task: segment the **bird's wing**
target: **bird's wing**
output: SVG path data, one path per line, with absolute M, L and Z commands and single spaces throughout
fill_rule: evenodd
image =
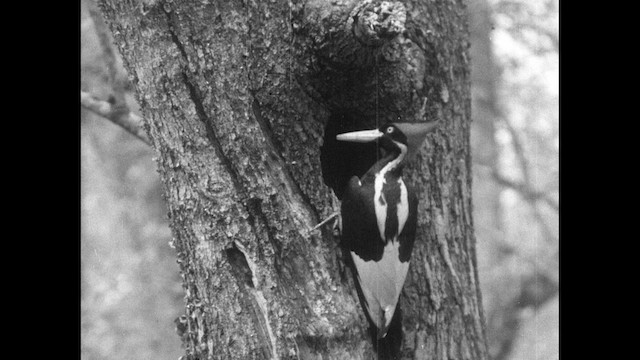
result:
M 416 232 L 417 225 L 418 199 L 412 187 L 406 184 L 407 189 L 409 206 L 408 216 L 402 231 L 398 236 L 400 244 L 399 250 L 400 262 L 408 262 L 413 248 Z
M 379 261 L 370 260 L 366 261 L 359 257 L 355 252 L 350 252 L 357 271 L 358 281 L 362 289 L 362 292 L 366 301 L 365 306 L 369 316 L 379 330 L 379 338 L 385 336 L 394 314 L 400 293 L 408 271 L 409 262 L 403 262 L 399 261 L 399 243 L 395 241 L 390 241 L 384 248 L 383 254 Z
M 363 186 L 358 178 L 354 176 L 350 180 L 347 185 L 343 198 L 341 207 L 342 225 L 342 240 L 343 244 L 347 249 L 356 253 L 360 257 L 365 260 L 379 260 L 382 255 L 384 245 L 380 237 L 377 224 L 373 201 L 374 195 L 374 187 L 367 184 Z
M 383 337 L 386 333 L 393 316 L 401 289 L 406 277 L 409 261 L 400 262 L 402 246 L 398 241 L 391 241 L 386 244 L 382 241 L 378 227 L 373 201 L 374 197 L 374 187 L 367 184 L 362 185 L 357 177 L 352 177 L 346 188 L 341 210 L 343 225 L 342 240 L 349 251 L 354 265 L 362 302 L 371 320 L 379 330 L 379 337 Z M 406 222 L 412 222 L 411 215 Z

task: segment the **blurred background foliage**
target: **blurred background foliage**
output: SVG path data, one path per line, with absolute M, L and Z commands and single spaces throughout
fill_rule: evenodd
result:
M 474 212 L 480 280 L 486 319 L 490 354 L 494 360 L 553 360 L 559 357 L 559 10 L 558 0 L 468 0 L 471 39 L 473 120 L 471 136 L 474 174 L 473 187 Z M 180 340 L 174 329 L 174 320 L 183 313 L 183 293 L 174 251 L 169 244 L 171 239 L 161 187 L 150 147 L 112 123 L 86 109 L 81 111 L 81 357 L 86 360 L 117 359 L 176 359 L 183 354 Z M 107 29 L 93 0 L 81 0 L 81 90 L 141 115 L 125 71 Z
M 151 148 L 109 121 L 83 109 L 81 113 L 80 145 L 81 149 L 81 359 L 176 359 L 183 354 L 180 340 L 174 330 L 173 320 L 183 312 L 183 294 L 175 253 L 169 246 L 171 236 L 167 221 L 165 206 Z M 110 36 L 92 1 L 82 0 L 81 6 L 81 89 L 101 99 L 118 99 L 125 102 L 133 112 L 139 112 L 116 50 L 111 45 Z

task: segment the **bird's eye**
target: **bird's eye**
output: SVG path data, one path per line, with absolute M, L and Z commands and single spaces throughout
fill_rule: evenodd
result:
M 388 133 L 392 133 L 394 130 L 394 128 L 392 127 L 388 127 L 386 131 Z

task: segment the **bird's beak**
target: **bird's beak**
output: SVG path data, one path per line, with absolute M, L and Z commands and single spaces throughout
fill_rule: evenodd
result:
M 336 140 L 343 141 L 364 143 L 373 141 L 381 137 L 383 133 L 376 129 L 372 130 L 367 130 L 357 131 L 346 133 L 340 134 L 336 136 Z

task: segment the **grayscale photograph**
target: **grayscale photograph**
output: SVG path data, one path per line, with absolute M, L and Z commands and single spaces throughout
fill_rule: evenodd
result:
M 559 0 L 79 0 L 80 90 L 80 359 L 87 360 L 557 360 L 560 356 L 560 261 Z

